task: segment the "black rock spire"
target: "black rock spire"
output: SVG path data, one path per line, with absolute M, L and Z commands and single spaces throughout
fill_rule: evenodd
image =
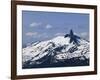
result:
M 68 42 L 72 43 L 72 41 L 74 45 L 75 44 L 79 45 L 79 43 L 78 39 L 80 39 L 80 37 L 78 37 L 78 36 L 74 34 L 73 30 L 71 29 L 69 34 L 67 34 L 63 37 L 67 38 L 65 37 L 70 37 L 70 41 Z

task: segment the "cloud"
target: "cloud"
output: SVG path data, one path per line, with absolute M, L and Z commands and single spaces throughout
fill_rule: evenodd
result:
M 65 33 L 56 33 L 55 36 L 60 36 L 65 35 Z
M 40 34 L 39 34 L 35 37 L 42 38 L 48 38 L 49 37 L 46 33 L 42 33 Z
M 49 37 L 46 33 L 42 33 L 40 34 L 36 32 L 28 32 L 24 35 L 31 37 L 38 38 L 48 38 Z
M 36 27 L 41 25 L 40 21 L 38 24 L 38 22 L 34 22 L 30 24 L 30 27 Z
M 88 40 L 89 40 L 89 33 L 87 32 L 82 32 L 84 33 L 80 33 L 80 36 Z
M 45 28 L 47 29 L 51 29 L 52 27 L 52 25 L 48 24 L 47 24 Z
M 88 33 L 86 32 L 82 32 L 84 33 L 79 34 L 84 37 L 88 35 Z
M 35 36 L 39 34 L 36 32 L 28 32 L 27 31 L 26 36 Z

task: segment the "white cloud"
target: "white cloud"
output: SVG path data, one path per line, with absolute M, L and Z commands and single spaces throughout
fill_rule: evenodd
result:
M 80 35 L 85 37 L 86 36 L 89 34 L 86 32 L 81 33 Z
M 26 36 L 35 36 L 39 34 L 36 32 L 28 32 L 27 31 Z
M 36 32 L 28 32 L 24 35 L 31 37 L 38 38 L 48 38 L 49 36 L 45 33 L 40 34 Z
M 65 33 L 56 33 L 55 36 L 60 36 L 65 35 Z
M 52 28 L 53 27 L 49 24 L 47 24 L 45 28 L 48 29 Z
M 48 38 L 49 37 L 46 33 L 42 33 L 40 34 L 39 34 L 35 37 L 42 38 Z
M 30 27 L 36 27 L 41 25 L 40 21 L 38 24 L 38 22 L 34 22 L 30 24 Z
M 84 33 L 80 33 L 80 36 L 88 40 L 89 40 L 89 33 L 87 32 L 82 32 Z

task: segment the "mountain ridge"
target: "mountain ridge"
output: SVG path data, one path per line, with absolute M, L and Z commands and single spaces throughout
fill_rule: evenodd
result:
M 86 64 L 89 65 L 89 42 L 75 35 L 74 34 L 72 30 L 71 29 L 70 34 L 63 36 L 58 36 L 50 40 L 43 41 L 34 43 L 32 45 L 28 46 L 25 48 L 23 48 L 23 54 L 22 52 L 23 58 L 23 68 L 35 68 L 33 67 L 38 68 L 40 66 L 45 67 L 47 67 L 64 66 L 62 65 L 67 66 L 71 66 L 75 60 L 77 61 L 78 59 L 78 63 L 79 61 L 81 65 L 84 61 L 85 66 Z M 80 65 L 75 62 L 73 66 L 74 66 L 77 65 L 75 66 Z M 82 63 L 80 62 L 83 61 Z

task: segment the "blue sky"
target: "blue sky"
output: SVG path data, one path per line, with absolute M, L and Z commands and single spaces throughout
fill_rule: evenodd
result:
M 23 38 L 23 45 L 29 43 L 38 41 L 47 40 L 57 36 L 61 36 L 66 34 L 69 33 L 70 28 L 71 30 L 72 28 L 75 33 L 76 34 L 82 37 L 87 39 L 88 41 L 89 39 L 89 14 L 72 13 L 56 12 L 58 13 L 54 12 L 48 12 L 32 11 L 22 11 L 22 24 L 23 30 L 22 34 Z

